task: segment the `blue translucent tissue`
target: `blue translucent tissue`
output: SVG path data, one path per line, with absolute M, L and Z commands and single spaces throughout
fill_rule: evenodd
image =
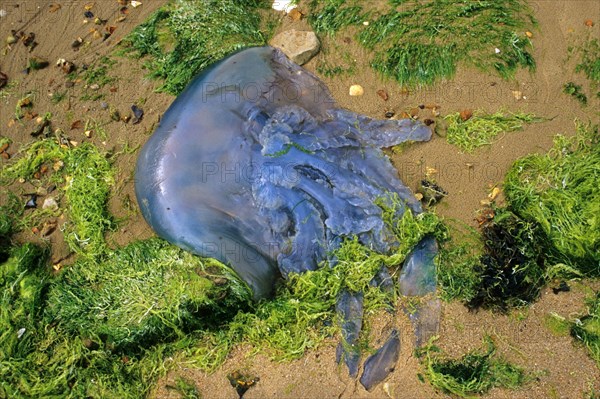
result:
M 400 337 L 397 330 L 392 330 L 386 343 L 365 361 L 363 374 L 361 376 L 359 381 L 364 386 L 367 391 L 371 391 L 391 373 L 394 371 L 400 354 Z
M 423 298 L 416 304 L 412 304 L 411 308 L 406 311 L 415 330 L 415 346 L 419 347 L 426 343 L 432 337 L 438 334 L 441 309 L 441 302 L 435 295 L 437 284 L 435 258 L 438 253 L 438 245 L 434 237 L 428 236 L 420 241 L 407 257 L 402 268 L 399 279 L 400 293 L 407 296 L 417 296 Z
M 339 296 L 337 303 L 336 310 L 341 319 L 341 326 L 342 342 L 339 343 L 336 349 L 336 362 L 339 364 L 343 358 L 348 369 L 350 377 L 357 377 L 361 354 L 359 346 L 359 334 L 362 328 L 363 312 L 363 293 L 350 293 L 344 290 Z
M 136 194 L 143 216 L 159 236 L 198 255 L 215 258 L 231 266 L 252 289 L 256 298 L 270 295 L 277 277 L 314 269 L 345 236 L 357 236 L 362 243 L 380 252 L 390 251 L 397 243 L 382 221 L 382 211 L 373 201 L 387 192 L 397 193 L 413 212 L 420 212 L 420 205 L 399 179 L 389 160 L 380 149 L 407 141 L 424 141 L 431 137 L 430 128 L 414 120 L 375 120 L 337 107 L 326 87 L 318 78 L 287 59 L 281 52 L 270 47 L 245 49 L 230 56 L 199 75 L 173 103 L 164 115 L 158 127 L 141 151 L 136 168 Z

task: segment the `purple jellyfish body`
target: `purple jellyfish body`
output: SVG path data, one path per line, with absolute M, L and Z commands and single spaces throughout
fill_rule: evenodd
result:
M 136 194 L 143 216 L 159 236 L 198 255 L 215 258 L 231 266 L 252 289 L 256 298 L 265 297 L 272 291 L 275 280 L 281 275 L 315 269 L 340 242 L 343 237 L 357 236 L 362 243 L 380 252 L 390 251 L 397 243 L 383 223 L 381 209 L 374 201 L 389 193 L 397 193 L 413 212 L 421 212 L 420 204 L 398 178 L 396 171 L 380 149 L 407 141 L 424 141 L 430 139 L 432 130 L 419 122 L 411 120 L 375 120 L 337 107 L 325 85 L 312 74 L 290 61 L 279 51 L 270 47 L 258 47 L 243 50 L 228 57 L 201 73 L 173 103 L 164 115 L 157 129 L 142 149 L 136 168 Z

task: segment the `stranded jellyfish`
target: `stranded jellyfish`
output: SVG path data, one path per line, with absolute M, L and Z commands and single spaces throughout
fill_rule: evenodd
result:
M 235 53 L 202 72 L 177 98 L 165 113 L 157 129 L 142 149 L 136 167 L 136 194 L 143 216 L 159 236 L 180 247 L 202 256 L 215 258 L 232 267 L 251 288 L 256 298 L 269 296 L 278 278 L 316 268 L 345 237 L 357 237 L 361 243 L 379 252 L 390 252 L 398 243 L 382 221 L 382 210 L 375 202 L 391 192 L 400 197 L 405 205 L 397 212 L 421 212 L 420 204 L 398 178 L 397 173 L 381 149 L 408 141 L 425 141 L 431 138 L 431 130 L 420 122 L 412 120 L 376 120 L 338 107 L 326 87 L 318 78 L 286 58 L 280 51 L 270 47 L 256 47 Z M 343 296 L 337 310 L 348 318 L 349 329 L 360 330 L 360 322 L 354 315 L 361 307 L 358 297 Z M 354 339 L 358 330 L 345 334 Z M 351 374 L 356 374 L 355 366 L 351 366 Z

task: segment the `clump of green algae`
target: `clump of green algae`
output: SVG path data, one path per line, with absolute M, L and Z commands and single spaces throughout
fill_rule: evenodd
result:
M 174 94 L 179 94 L 198 72 L 231 53 L 246 47 L 265 45 L 268 33 L 261 30 L 261 17 L 259 11 L 269 6 L 267 1 L 259 0 L 175 0 L 158 10 L 145 22 L 136 28 L 123 41 L 124 48 L 133 49 L 140 57 L 150 55 L 150 60 L 146 65 L 152 76 L 164 79 L 164 83 L 158 90 Z
M 331 36 L 343 33 L 354 32 L 359 43 L 372 53 L 371 66 L 384 76 L 389 77 L 408 87 L 427 85 L 453 77 L 459 63 L 469 64 L 485 71 L 495 71 L 504 78 L 511 78 L 519 67 L 535 70 L 535 62 L 531 53 L 531 42 L 525 33 L 528 27 L 535 26 L 532 10 L 523 0 L 497 1 L 462 2 L 451 0 L 421 2 L 389 1 L 387 5 L 373 9 L 358 1 L 327 0 L 322 2 L 314 1 L 309 3 L 309 21 L 316 31 Z
M 476 149 L 483 146 L 492 144 L 497 140 L 499 135 L 514 131 L 521 130 L 524 125 L 543 121 L 544 119 L 536 116 L 530 113 L 516 112 L 518 113 L 505 113 L 500 111 L 492 114 L 476 111 L 473 116 L 466 120 L 462 119 L 460 113 L 453 113 L 443 117 L 447 123 L 447 129 L 446 138 L 449 143 L 456 146 L 466 152 L 471 153 Z
M 425 369 L 425 375 L 432 385 L 446 393 L 465 398 L 469 398 L 476 394 L 483 394 L 495 387 L 514 389 L 522 385 L 527 379 L 523 369 L 508 362 L 496 356 L 496 346 L 488 336 L 483 344 L 487 347 L 484 351 L 473 351 L 464 355 L 459 359 L 449 359 L 442 354 L 441 349 L 431 342 L 416 353 L 422 358 Z
M 543 233 L 538 239 L 545 249 L 547 258 L 553 265 L 565 264 L 574 273 L 581 276 L 596 277 L 600 276 L 600 192 L 600 152 L 598 126 L 578 123 L 573 138 L 560 135 L 555 138 L 554 147 L 546 154 L 533 154 L 520 159 L 514 163 L 506 176 L 504 190 L 510 207 L 519 217 L 536 223 Z
M 591 357 L 600 368 L 600 292 L 596 292 L 596 296 L 588 300 L 588 314 L 575 320 L 571 325 L 571 335 L 582 343 L 588 350 Z

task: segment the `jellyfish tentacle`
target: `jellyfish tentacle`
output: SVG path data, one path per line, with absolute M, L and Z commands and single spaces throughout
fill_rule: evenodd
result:
M 336 124 L 342 123 L 346 124 L 352 136 L 357 138 L 363 146 L 370 146 L 380 148 L 389 147 L 400 144 L 407 141 L 426 141 L 430 139 L 432 135 L 431 129 L 425 125 L 417 121 L 411 119 L 389 120 L 378 120 L 343 109 L 332 109 L 327 112 Z
M 381 150 L 377 148 L 371 148 L 367 149 L 359 148 L 347 147 L 325 152 L 322 157 L 332 165 L 339 169 L 345 169 L 356 175 L 358 179 L 367 180 L 378 187 L 381 192 L 380 196 L 390 192 L 398 194 L 401 200 L 409 206 L 413 213 L 417 214 L 422 212 L 422 207 L 420 203 L 414 196 L 413 192 L 406 186 L 402 182 L 398 177 L 398 171 L 394 168 L 389 160 Z M 402 213 L 395 215 L 401 217 Z
M 281 272 L 285 278 L 291 272 L 299 273 L 304 271 L 316 269 L 318 262 L 324 258 L 325 229 L 321 213 L 303 193 L 269 181 L 262 181 L 253 187 L 253 195 L 261 205 L 259 211 L 264 218 L 272 221 L 279 220 L 283 217 L 290 217 L 289 226 L 282 226 L 278 224 L 272 228 L 274 235 L 274 254 Z M 270 200 L 261 200 L 266 197 Z
M 358 347 L 359 335 L 362 328 L 363 314 L 363 295 L 361 292 L 357 293 L 351 293 L 345 290 L 338 295 L 336 306 L 336 311 L 340 318 L 342 339 L 338 344 L 336 351 L 336 362 L 340 363 L 343 358 L 348 368 L 350 376 L 354 378 L 358 375 L 358 371 L 361 354 L 360 348 Z

